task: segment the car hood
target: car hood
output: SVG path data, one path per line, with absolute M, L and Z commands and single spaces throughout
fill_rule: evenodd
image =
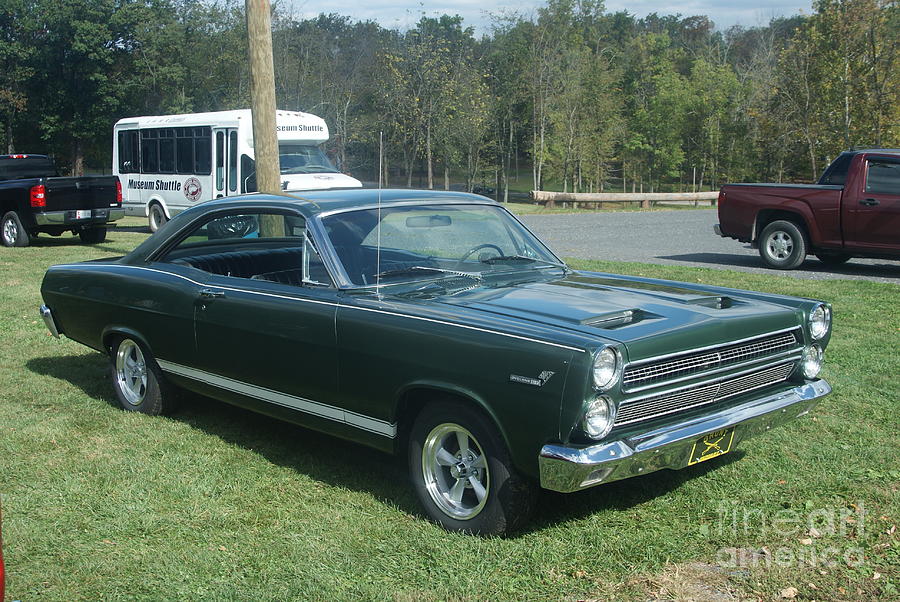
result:
M 499 287 L 480 287 L 450 295 L 437 296 L 432 302 L 539 323 L 625 344 L 631 361 L 662 354 L 723 343 L 798 326 L 799 320 L 796 310 L 777 304 L 774 296 L 771 301 L 761 300 L 759 294 L 743 295 L 738 291 L 710 288 L 687 288 L 678 283 L 621 278 L 606 274 L 574 272 L 557 279 L 523 283 Z
M 283 174 L 280 176 L 284 190 L 287 192 L 292 192 L 308 190 L 317 190 L 335 188 L 358 188 L 362 186 L 360 181 L 350 176 L 340 173 L 317 173 L 313 174 Z

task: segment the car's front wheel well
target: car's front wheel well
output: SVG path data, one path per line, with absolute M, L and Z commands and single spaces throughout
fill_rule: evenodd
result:
M 437 402 L 445 402 L 454 403 L 471 408 L 485 415 L 496 427 L 498 426 L 492 417 L 484 410 L 483 406 L 470 397 L 460 393 L 432 387 L 417 387 L 405 390 L 398 400 L 396 410 L 397 436 L 395 440 L 395 448 L 398 453 L 403 454 L 408 446 L 410 433 L 414 422 L 423 409 L 430 403 Z

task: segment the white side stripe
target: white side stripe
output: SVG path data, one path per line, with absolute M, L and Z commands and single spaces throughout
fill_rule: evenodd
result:
M 217 375 L 161 359 L 156 360 L 162 370 L 226 390 L 323 418 L 346 424 L 374 433 L 392 438 L 396 436 L 397 426 L 393 424 L 333 406 L 317 402 Z

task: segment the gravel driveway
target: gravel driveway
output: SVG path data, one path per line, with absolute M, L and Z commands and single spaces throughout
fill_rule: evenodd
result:
M 803 279 L 857 279 L 900 284 L 900 261 L 869 259 L 856 259 L 836 268 L 827 268 L 811 255 L 799 270 L 779 271 L 763 267 L 758 252 L 747 244 L 716 236 L 712 227 L 718 221 L 716 209 L 642 212 L 614 212 L 536 215 L 522 215 L 521 219 L 562 257 L 568 257 L 704 267 L 783 275 Z

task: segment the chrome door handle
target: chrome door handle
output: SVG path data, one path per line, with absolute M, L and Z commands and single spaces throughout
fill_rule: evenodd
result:
M 225 297 L 224 291 L 211 289 L 200 289 L 200 297 L 204 299 L 221 298 Z
M 878 200 L 873 198 L 868 198 L 859 201 L 860 205 L 871 206 L 876 206 L 880 204 Z

